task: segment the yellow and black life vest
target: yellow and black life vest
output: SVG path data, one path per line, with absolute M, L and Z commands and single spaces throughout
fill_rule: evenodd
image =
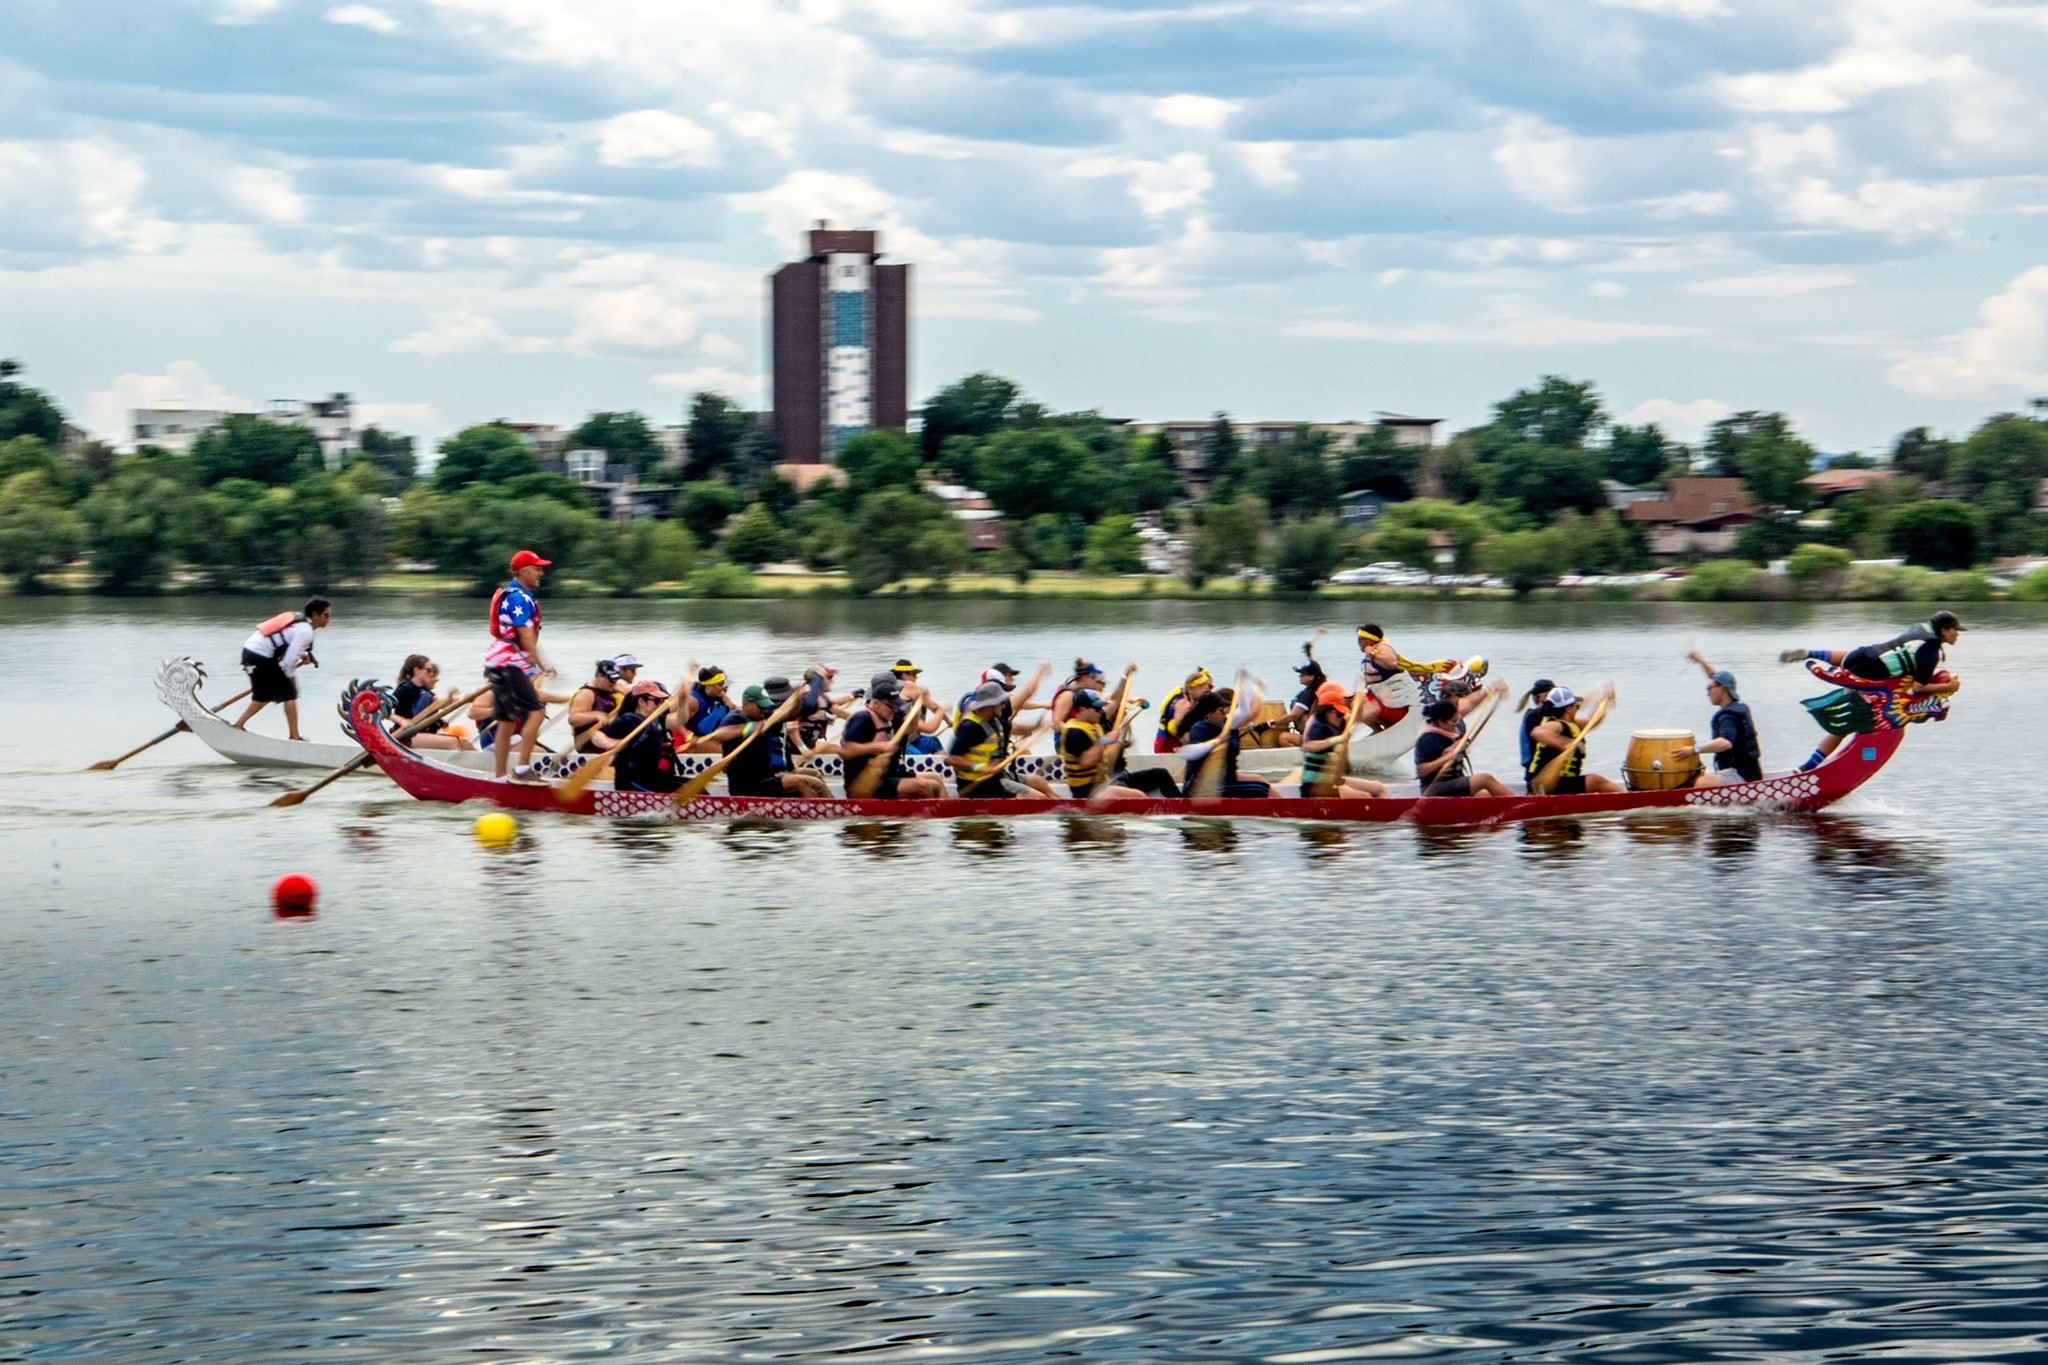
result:
M 1532 738 L 1531 757 L 1526 768 L 1526 776 L 1533 780 L 1561 751 Z M 1571 756 L 1563 766 L 1559 775 L 1562 779 L 1577 776 L 1583 771 L 1585 751 L 1584 746 L 1571 747 Z M 1569 738 L 1576 739 L 1582 732 L 1581 727 L 1560 716 L 1559 723 Z
M 955 756 L 970 759 L 971 767 L 957 771 L 957 782 L 963 788 L 976 785 L 1001 758 L 1005 746 L 1003 734 L 994 717 L 984 718 L 971 712 L 955 725 L 956 735 L 965 724 L 971 722 L 982 729 L 984 737 L 980 742 L 957 752 Z
M 1088 743 L 1082 750 L 1083 754 L 1102 743 L 1104 732 L 1100 724 L 1070 719 L 1062 729 L 1060 749 L 1063 777 L 1069 786 L 1077 789 L 1091 788 L 1101 780 L 1101 765 L 1104 755 L 1098 754 L 1094 763 L 1084 766 L 1077 764 L 1069 753 L 1066 738 L 1069 733 L 1078 731 L 1087 737 Z

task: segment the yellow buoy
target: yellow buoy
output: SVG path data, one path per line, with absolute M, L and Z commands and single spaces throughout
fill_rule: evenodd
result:
M 517 823 L 510 815 L 503 812 L 490 812 L 478 817 L 473 826 L 473 832 L 478 841 L 488 847 L 497 848 L 508 846 L 515 841 L 518 831 Z

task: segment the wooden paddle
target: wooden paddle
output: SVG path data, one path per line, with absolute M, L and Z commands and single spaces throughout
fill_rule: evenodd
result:
M 665 716 L 688 693 L 687 688 L 679 687 L 654 711 L 644 718 L 613 747 L 593 756 L 563 780 L 554 784 L 554 793 L 559 804 L 571 804 L 599 777 L 608 772 L 617 756 L 631 744 L 649 725 Z
M 1128 745 L 1123 732 L 1130 719 L 1131 683 L 1138 666 L 1134 663 L 1127 665 L 1120 688 L 1118 708 L 1112 726 L 1106 733 L 1106 744 L 1097 764 L 1098 779 L 1095 787 L 1098 793 L 1112 786 L 1123 753 Z M 1106 799 L 1091 794 L 1091 802 Z
M 846 798 L 860 800 L 870 799 L 893 763 L 896 754 L 914 729 L 925 702 L 921 698 L 911 705 L 904 720 L 893 734 L 888 747 L 869 758 L 866 765 L 846 788 Z
M 88 767 L 87 771 L 111 770 L 127 760 L 182 732 L 188 732 L 191 727 L 182 719 L 177 725 L 141 745 L 114 759 L 100 761 Z M 217 714 L 232 704 L 249 696 L 253 687 L 226 700 L 214 707 L 208 708 L 210 714 Z
M 1203 758 L 1194 781 L 1189 788 L 1191 798 L 1199 800 L 1215 799 L 1220 788 L 1232 736 L 1237 727 L 1236 720 L 1241 706 L 1249 713 L 1259 708 L 1258 704 L 1245 708 L 1247 674 L 1241 668 L 1236 675 L 1231 702 L 1226 711 L 1225 721 L 1210 753 Z
M 1573 752 L 1584 746 L 1591 733 L 1602 724 L 1613 704 L 1614 696 L 1610 690 L 1598 703 L 1586 726 L 1552 759 L 1538 773 L 1529 788 L 1536 794 L 1550 794 L 1561 777 L 1563 768 Z
M 373 762 L 371 755 L 366 751 L 305 788 L 286 792 L 267 804 L 272 807 L 289 807 L 301 804 L 310 796 L 336 780 Z M 487 684 L 464 696 L 452 697 L 413 720 L 395 734 L 394 738 L 401 743 L 488 690 Z
M 964 774 L 972 778 L 967 785 L 976 786 L 996 777 L 1017 758 L 1023 755 L 1041 736 L 1050 732 L 1050 727 L 1031 732 L 1021 744 L 1014 746 L 1011 752 L 980 775 Z
M 1436 775 L 1420 793 L 1423 797 L 1427 797 L 1456 770 L 1461 756 L 1484 729 L 1498 709 L 1504 693 L 1493 693 L 1485 711 L 1476 724 L 1468 727 L 1446 754 L 1442 765 L 1438 769 Z
M 1330 750 L 1318 779 L 1304 795 L 1319 797 L 1333 797 L 1341 791 L 1344 777 L 1348 774 L 1351 738 L 1362 716 L 1367 695 L 1365 676 L 1361 671 L 1358 685 L 1353 694 L 1351 707 L 1344 730 Z
M 679 806 L 686 805 L 704 794 L 714 779 L 724 772 L 737 757 L 772 728 L 787 719 L 801 702 L 801 693 L 793 693 L 750 733 L 745 736 L 736 747 L 684 784 L 671 798 Z

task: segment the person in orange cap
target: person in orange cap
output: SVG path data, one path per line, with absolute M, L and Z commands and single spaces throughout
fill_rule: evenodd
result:
M 1302 734 L 1302 789 L 1305 796 L 1319 783 L 1336 782 L 1338 787 L 1332 795 L 1347 797 L 1386 797 L 1389 791 L 1382 783 L 1333 772 L 1333 752 L 1342 739 L 1350 719 L 1350 699 L 1340 684 L 1325 680 L 1317 688 Z

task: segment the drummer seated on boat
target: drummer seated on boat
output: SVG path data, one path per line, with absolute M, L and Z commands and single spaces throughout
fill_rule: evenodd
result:
M 1155 768 L 1134 774 L 1122 765 L 1128 737 L 1105 735 L 1104 726 L 1122 700 L 1114 703 L 1094 689 L 1082 688 L 1073 692 L 1067 718 L 1060 731 L 1059 750 L 1063 777 L 1073 798 L 1106 800 L 1150 797 L 1178 798 L 1179 789 L 1169 773 Z M 1135 716 L 1126 716 L 1126 730 Z M 1129 686 L 1128 674 L 1123 685 Z
M 675 792 L 683 783 L 671 737 L 674 712 L 642 728 L 643 722 L 667 702 L 669 693 L 660 683 L 651 680 L 636 683 L 628 690 L 626 704 L 622 711 L 604 725 L 603 730 L 618 751 L 612 762 L 613 787 L 619 791 Z
M 1314 694 L 1301 739 L 1302 761 L 1301 795 L 1324 794 L 1319 788 L 1335 775 L 1330 770 L 1336 759 L 1334 751 L 1344 739 L 1350 719 L 1351 699 L 1340 684 L 1324 680 Z M 1338 790 L 1326 794 L 1341 797 L 1386 797 L 1389 789 L 1379 782 L 1345 774 L 1338 777 Z
M 768 723 L 768 718 L 779 705 L 764 683 L 745 688 L 738 713 L 728 716 L 726 724 L 690 745 L 691 752 L 715 750 L 734 757 L 724 773 L 731 796 L 827 798 L 831 794 L 824 780 L 810 773 L 791 771 L 785 753 L 785 722 Z M 780 682 L 784 701 L 792 691 L 786 679 L 773 679 Z M 765 725 L 767 731 L 748 741 Z
M 870 762 L 886 761 L 888 765 L 872 795 L 875 799 L 934 800 L 945 796 L 944 781 L 938 776 L 912 775 L 904 770 L 894 732 L 900 704 L 900 688 L 893 678 L 885 675 L 872 681 L 864 704 L 849 717 L 836 744 L 820 745 L 812 754 L 837 752 L 842 758 L 849 791 Z
M 1585 745 L 1575 743 L 1588 724 L 1581 711 L 1585 702 L 1567 687 L 1557 686 L 1544 697 L 1537 721 L 1531 728 L 1532 755 L 1525 773 L 1531 794 L 1563 794 L 1616 793 L 1625 789 L 1611 778 L 1584 771 Z M 1568 749 L 1569 754 L 1554 785 L 1546 792 L 1538 792 L 1534 784 L 1545 768 Z
M 1239 773 L 1238 763 L 1242 741 L 1241 727 L 1257 709 L 1256 689 L 1248 689 L 1241 703 L 1230 689 L 1217 689 L 1206 693 L 1194 704 L 1186 730 L 1187 741 L 1180 750 L 1186 760 L 1181 790 L 1183 796 L 1194 795 L 1206 759 L 1221 746 L 1223 750 L 1223 779 L 1217 796 L 1231 799 L 1261 799 L 1273 796 L 1273 789 L 1264 779 Z M 1225 716 L 1235 714 L 1230 734 L 1224 739 Z
M 638 680 L 639 660 L 629 652 L 596 661 L 594 676 L 571 695 L 567 718 L 573 737 L 573 752 L 596 753 L 611 747 L 612 742 L 603 733 L 603 726 L 618 715 L 624 705 L 626 694 Z
M 1941 668 L 1946 647 L 1955 645 L 1966 628 L 1954 612 L 1945 610 L 1935 613 L 1927 623 L 1912 628 L 1885 642 L 1843 650 L 1793 648 L 1780 652 L 1781 663 L 1812 661 L 1842 670 L 1869 682 L 1890 683 L 1911 678 L 1910 694 L 1916 697 L 1953 694 L 1962 684 Z M 1808 771 L 1822 764 L 1844 740 L 1843 735 L 1827 734 L 1799 771 Z
M 1454 755 L 1464 731 L 1460 701 L 1441 696 L 1424 708 L 1422 729 L 1418 735 L 1414 749 L 1415 771 L 1422 795 L 1429 797 L 1508 796 L 1512 792 L 1491 773 L 1470 771 L 1468 753 L 1461 749 Z
M 302 612 L 281 614 L 259 624 L 242 648 L 241 665 L 251 681 L 250 702 L 233 727 L 241 730 L 267 705 L 278 702 L 283 706 L 290 740 L 302 741 L 298 722 L 296 673 L 302 665 L 318 666 L 312 654 L 315 631 L 323 628 L 331 621 L 331 604 L 323 596 L 308 599 Z
M 433 708 L 439 702 L 434 691 L 440 676 L 440 668 L 424 654 L 408 655 L 401 666 L 399 683 L 392 690 L 393 713 L 400 727 Z M 405 742 L 414 750 L 467 750 L 467 742 L 445 732 L 446 721 L 435 721 Z
M 1674 754 L 1679 758 L 1714 756 L 1714 768 L 1703 770 L 1692 786 L 1709 787 L 1725 783 L 1757 781 L 1763 777 L 1758 733 L 1748 706 L 1739 700 L 1735 676 L 1727 670 L 1715 670 L 1696 655 L 1692 656 L 1708 674 L 1707 695 L 1716 708 L 1710 724 L 1712 738 L 1695 746 L 1680 747 Z

